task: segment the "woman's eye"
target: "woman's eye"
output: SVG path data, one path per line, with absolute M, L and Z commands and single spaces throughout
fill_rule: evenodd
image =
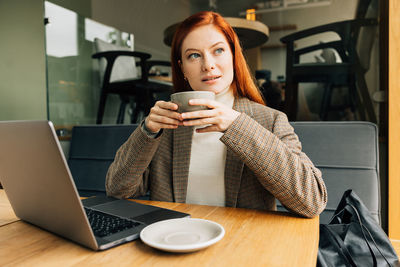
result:
M 223 48 L 219 48 L 215 50 L 216 55 L 217 54 L 221 54 L 224 50 Z
M 195 59 L 200 57 L 200 54 L 196 53 L 193 53 L 189 55 L 188 58 L 191 59 Z

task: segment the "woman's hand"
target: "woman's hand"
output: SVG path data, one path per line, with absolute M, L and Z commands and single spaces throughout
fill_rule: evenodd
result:
M 154 133 L 158 133 L 162 129 L 174 129 L 183 124 L 180 120 L 180 114 L 175 111 L 179 108 L 175 103 L 162 101 L 157 101 L 153 107 L 151 108 L 150 112 L 145 121 L 145 125 L 148 130 Z
M 191 99 L 189 102 L 190 105 L 202 105 L 207 106 L 210 110 L 205 110 L 197 111 L 182 113 L 180 116 L 181 120 L 184 120 L 183 123 L 184 126 L 193 126 L 208 125 L 208 126 L 195 130 L 200 133 L 209 132 L 224 132 L 233 122 L 240 114 L 240 113 L 216 101 L 207 99 Z

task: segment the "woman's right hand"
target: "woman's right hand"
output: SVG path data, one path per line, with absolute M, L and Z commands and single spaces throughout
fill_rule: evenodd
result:
M 147 129 L 153 133 L 158 133 L 162 129 L 174 129 L 183 124 L 180 117 L 180 113 L 176 112 L 178 108 L 177 104 L 171 102 L 161 101 L 157 101 L 151 109 L 149 114 L 145 120 L 145 125 Z

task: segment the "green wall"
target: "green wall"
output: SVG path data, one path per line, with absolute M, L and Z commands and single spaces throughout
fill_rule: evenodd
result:
M 46 82 L 45 43 L 43 21 L 44 7 L 43 0 L 0 0 L 0 36 L 1 36 L 0 49 L 0 120 L 26 120 L 47 119 L 46 96 Z

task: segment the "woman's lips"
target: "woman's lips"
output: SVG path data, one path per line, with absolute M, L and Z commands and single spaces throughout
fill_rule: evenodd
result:
M 212 83 L 213 83 L 217 81 L 221 76 L 206 76 L 208 77 L 204 77 L 202 80 L 202 82 L 209 83 L 207 84 Z

